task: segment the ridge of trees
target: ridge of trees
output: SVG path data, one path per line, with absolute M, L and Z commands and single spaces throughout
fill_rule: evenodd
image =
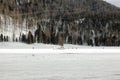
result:
M 17 19 L 32 18 L 36 20 L 47 18 L 54 18 L 54 19 L 59 17 L 66 18 L 68 15 L 70 18 L 70 20 L 75 17 L 75 18 L 79 16 L 81 17 L 82 15 L 82 18 L 84 13 L 85 16 L 93 13 L 102 13 L 106 14 L 111 13 L 115 13 L 120 12 L 120 9 L 104 1 L 100 0 L 0 0 L 0 13 L 2 14 L 11 16 L 13 19 Z

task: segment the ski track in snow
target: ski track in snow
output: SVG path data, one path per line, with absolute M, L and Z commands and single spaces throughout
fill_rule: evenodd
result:
M 29 54 L 12 54 L 6 53 L 4 54 L 0 53 L 0 80 L 119 80 L 120 78 L 120 54 L 99 54 L 99 55 L 94 53 L 92 54 Z

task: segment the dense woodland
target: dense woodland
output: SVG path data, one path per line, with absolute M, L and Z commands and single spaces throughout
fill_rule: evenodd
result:
M 19 23 L 19 28 L 23 28 L 21 24 L 25 22 L 26 24 L 27 34 L 23 34 L 22 31 L 19 37 L 20 38 L 13 38 L 13 41 L 18 41 L 30 44 L 36 42 L 41 43 L 54 44 L 58 44 L 62 46 L 65 44 L 74 44 L 81 45 L 100 46 L 120 46 L 120 8 L 119 8 L 108 3 L 102 0 L 0 0 L 0 14 L 4 14 L 4 19 L 8 18 L 5 16 L 8 16 L 12 18 L 15 22 L 15 24 Z M 1 34 L 0 39 L 1 43 L 3 41 L 9 41 L 9 36 L 4 36 L 4 34 Z M 37 26 L 36 30 L 33 32 L 30 31 L 31 28 L 35 27 L 35 25 Z

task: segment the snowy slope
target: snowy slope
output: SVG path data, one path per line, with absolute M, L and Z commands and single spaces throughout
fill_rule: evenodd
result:
M 93 53 L 89 55 L 90 54 L 35 54 L 33 57 L 33 54 L 11 54 L 7 53 L 9 54 L 0 54 L 0 80 L 119 80 L 120 78 L 120 54 L 95 54 Z
M 28 29 L 26 29 L 26 20 L 24 20 L 22 24 L 20 24 L 11 18 L 12 17 L 2 15 L 1 13 L 0 15 L 0 23 L 1 21 L 0 26 L 0 34 L 3 34 L 5 36 L 9 36 L 10 41 L 12 41 L 13 35 L 14 33 L 15 35 L 14 36 L 15 38 L 19 38 L 21 33 L 22 34 L 25 33 L 23 34 L 28 34 L 28 33 L 30 30 L 33 34 L 36 28 L 36 25 L 33 26 L 35 27 Z

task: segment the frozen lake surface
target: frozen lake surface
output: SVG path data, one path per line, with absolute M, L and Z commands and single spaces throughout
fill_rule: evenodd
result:
M 120 54 L 99 54 L 61 54 L 23 54 L 4 54 L 0 53 L 0 80 L 120 80 Z

